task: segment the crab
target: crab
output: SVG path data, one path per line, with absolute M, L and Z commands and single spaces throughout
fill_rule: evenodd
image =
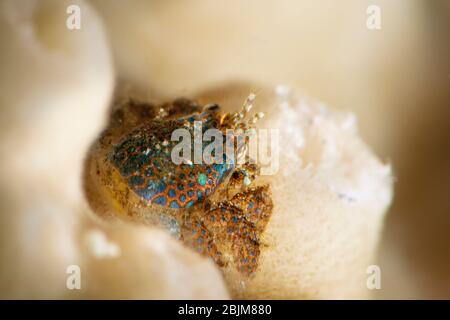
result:
M 98 144 L 103 152 L 93 153 L 98 161 L 93 173 L 101 177 L 102 183 L 110 189 L 117 207 L 126 208 L 143 207 L 141 211 L 152 223 L 166 228 L 176 237 L 190 247 L 204 255 L 211 257 L 219 267 L 235 268 L 242 274 L 250 275 L 256 270 L 260 253 L 261 237 L 272 213 L 273 206 L 269 184 L 256 184 L 259 174 L 259 166 L 251 161 L 245 161 L 249 140 L 238 138 L 245 133 L 255 134 L 254 124 L 262 117 L 263 113 L 250 114 L 255 95 L 250 93 L 239 112 L 231 113 L 223 112 L 217 103 L 201 106 L 195 102 L 187 99 L 178 99 L 172 102 L 157 106 L 131 100 L 118 105 L 112 116 L 110 125 L 100 138 Z M 172 153 L 178 142 L 172 140 L 172 133 L 177 129 L 183 129 L 194 137 L 196 133 L 204 134 L 208 129 L 216 129 L 226 137 L 223 147 L 215 150 L 212 160 L 198 163 L 192 160 L 191 154 L 184 154 L 181 163 L 174 163 Z M 194 138 L 193 147 L 201 149 L 202 155 L 208 144 L 204 142 L 197 143 Z M 222 151 L 229 146 L 235 151 L 231 154 Z M 135 215 L 134 210 L 124 210 L 127 216 Z M 130 199 L 139 199 L 131 206 L 129 205 Z

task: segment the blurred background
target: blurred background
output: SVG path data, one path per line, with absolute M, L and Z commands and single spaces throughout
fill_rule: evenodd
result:
M 450 298 L 450 0 L 402 0 L 288 1 L 284 0 L 180 1 L 128 1 L 94 0 L 93 4 L 106 24 L 119 79 L 145 90 L 152 90 L 168 97 L 190 94 L 207 86 L 240 79 L 293 86 L 337 109 L 351 111 L 358 115 L 360 132 L 381 159 L 392 163 L 396 180 L 394 201 L 387 218 L 379 254 L 379 263 L 382 273 L 382 289 L 376 292 L 378 298 Z M 370 16 L 366 9 L 375 4 L 380 10 L 380 29 L 368 29 L 366 22 Z

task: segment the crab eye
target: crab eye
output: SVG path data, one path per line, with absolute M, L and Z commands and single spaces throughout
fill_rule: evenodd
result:
M 217 104 L 209 104 L 205 106 L 205 110 L 210 111 L 218 111 L 220 108 L 221 107 Z

